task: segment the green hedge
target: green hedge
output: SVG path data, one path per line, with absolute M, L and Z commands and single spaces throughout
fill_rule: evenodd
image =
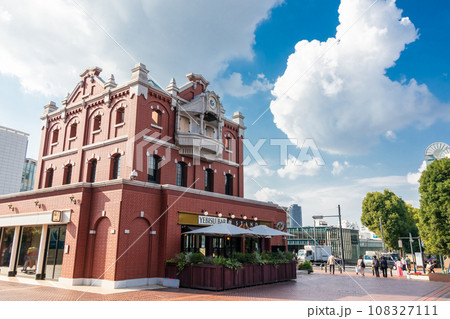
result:
M 281 263 L 288 263 L 294 260 L 294 255 L 289 252 L 283 252 L 264 252 L 262 253 L 256 252 L 244 254 L 239 252 L 233 252 L 230 258 L 226 258 L 221 256 L 217 257 L 206 257 L 200 253 L 180 253 L 174 258 L 165 261 L 177 264 L 178 274 L 182 271 L 187 264 L 201 264 L 222 265 L 231 269 L 241 269 L 243 264 L 257 264 L 261 265 L 266 264 L 272 264 L 276 266 Z

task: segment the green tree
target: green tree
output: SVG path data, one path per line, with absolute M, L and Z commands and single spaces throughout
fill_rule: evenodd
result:
M 409 209 L 405 202 L 391 191 L 385 189 L 383 193 L 377 192 L 368 192 L 362 203 L 362 210 L 361 221 L 363 225 L 367 227 L 372 231 L 381 239 L 380 222 L 380 217 L 382 222 L 383 238 L 386 246 L 392 249 L 399 249 L 398 243 L 399 237 L 409 236 L 407 235 L 415 229 L 414 214 L 414 208 Z M 417 234 L 417 229 L 414 233 Z
M 423 173 L 419 181 L 420 185 L 419 190 L 421 197 L 420 202 L 421 206 L 418 216 L 419 222 L 418 226 L 421 237 L 425 244 L 427 253 L 450 255 L 450 158 L 443 158 L 445 159 L 436 160 L 431 163 Z

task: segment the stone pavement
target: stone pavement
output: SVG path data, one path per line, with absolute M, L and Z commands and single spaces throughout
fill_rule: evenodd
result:
M 31 285 L 16 282 L 0 281 L 0 301 L 23 300 L 69 301 L 82 300 L 129 300 L 170 301 L 218 301 L 222 300 L 233 301 L 288 300 L 333 301 L 349 300 L 384 301 L 412 301 L 416 300 L 431 301 L 439 300 L 450 301 L 450 285 L 446 283 L 410 280 L 397 277 L 380 278 L 372 277 L 371 273 L 367 277 L 356 276 L 353 272 L 331 275 L 318 270 L 309 275 L 299 274 L 297 280 L 267 285 L 257 286 L 220 292 L 213 292 L 181 288 L 180 289 L 166 288 L 146 290 L 127 289 L 127 292 L 107 293 L 100 293 L 99 289 L 85 292 L 77 286 L 77 290 L 56 288 L 51 286 Z

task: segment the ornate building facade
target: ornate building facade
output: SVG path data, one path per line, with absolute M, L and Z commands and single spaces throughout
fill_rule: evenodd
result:
M 118 287 L 164 282 L 164 262 L 181 251 L 226 252 L 232 245 L 224 239 L 213 242 L 210 238 L 201 238 L 183 235 L 183 231 L 219 222 L 250 225 L 263 224 L 273 227 L 279 222 L 286 222 L 286 215 L 278 205 L 243 198 L 243 159 L 244 117 L 238 111 L 229 120 L 218 95 L 206 89 L 210 83 L 199 74 L 187 74 L 187 83 L 179 87 L 173 78 L 165 90 L 148 78 L 148 71 L 143 64 L 137 64 L 132 70 L 131 80 L 123 85 L 117 85 L 112 74 L 106 82 L 100 76 L 101 68 L 90 68 L 80 74 L 80 80 L 72 92 L 65 97 L 59 109 L 53 101 L 44 107 L 40 151 L 36 169 L 35 190 L 0 197 L 0 275 L 19 276 L 34 276 L 38 279 L 55 279 L 74 285 L 93 283 Z M 265 248 L 284 247 L 283 239 L 265 240 Z

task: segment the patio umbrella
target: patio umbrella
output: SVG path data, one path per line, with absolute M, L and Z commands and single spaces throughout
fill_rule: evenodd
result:
M 227 236 L 250 235 L 256 235 L 253 231 L 243 228 L 238 227 L 231 224 L 225 223 L 220 223 L 222 224 L 218 224 L 211 226 L 183 233 L 186 234 L 209 235 Z
M 285 232 L 284 232 L 271 228 L 265 225 L 260 225 L 250 228 L 252 230 L 255 235 L 264 236 L 264 237 L 269 236 L 296 236 Z

